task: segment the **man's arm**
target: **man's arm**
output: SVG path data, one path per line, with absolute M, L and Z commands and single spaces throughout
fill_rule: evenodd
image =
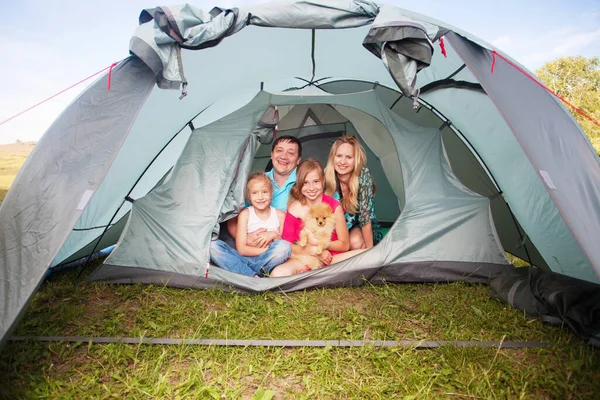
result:
M 238 220 L 238 216 L 236 216 L 227 221 L 227 229 L 232 238 L 236 239 L 237 231 Z

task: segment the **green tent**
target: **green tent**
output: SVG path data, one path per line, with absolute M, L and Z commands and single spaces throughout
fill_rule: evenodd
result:
M 89 278 L 118 283 L 146 282 L 198 288 L 220 285 L 246 292 L 282 291 L 383 281 L 410 282 L 463 280 L 486 283 L 510 265 L 503 251 L 514 254 L 541 268 L 592 282 L 600 282 L 600 162 L 586 137 L 564 106 L 528 75 L 522 66 L 478 38 L 441 22 L 401 9 L 367 1 L 331 1 L 321 2 L 290 1 L 235 9 L 214 9 L 208 14 L 189 5 L 143 10 L 139 26 L 129 45 L 132 55 L 113 68 L 109 91 L 105 75 L 80 95 L 51 126 L 30 155 L 0 207 L 0 337 L 4 339 L 49 269 L 116 243 L 115 251 Z M 368 150 L 368 164 L 378 185 L 376 214 L 391 227 L 380 245 L 346 261 L 326 268 L 284 278 L 251 279 L 209 264 L 208 244 L 219 232 L 219 224 L 237 214 L 243 205 L 243 188 L 249 172 L 266 168 L 276 124 L 280 134 L 292 134 L 302 139 L 305 157 L 314 156 L 324 161 L 332 142 L 342 134 L 356 134 Z

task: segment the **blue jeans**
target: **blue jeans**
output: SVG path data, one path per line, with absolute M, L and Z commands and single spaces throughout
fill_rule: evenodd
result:
M 271 243 L 265 252 L 257 256 L 250 256 L 246 257 L 241 255 L 233 248 L 220 239 L 211 241 L 210 247 L 210 259 L 216 265 L 224 269 L 241 274 L 249 276 L 257 275 L 262 277 L 267 275 L 277 266 L 288 260 L 291 255 L 291 247 L 290 243 L 284 240 L 278 240 Z

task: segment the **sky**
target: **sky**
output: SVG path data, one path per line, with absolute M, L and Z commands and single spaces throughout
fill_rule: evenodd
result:
M 151 0 L 21 0 L 3 5 L 3 28 L 0 34 L 0 76 L 4 79 L 0 85 L 0 144 L 20 141 L 37 141 L 65 107 L 92 81 L 88 81 L 3 124 L 2 122 L 87 77 L 128 56 L 128 41 L 137 27 L 140 11 L 160 5 L 181 4 L 181 1 L 156 3 Z M 472 34 L 494 45 L 533 71 L 549 61 L 566 56 L 600 56 L 600 0 L 594 0 L 403 0 L 388 0 L 384 2 L 438 19 Z M 207 11 L 216 5 L 224 8 L 262 2 L 258 0 L 216 1 L 199 0 L 191 3 Z

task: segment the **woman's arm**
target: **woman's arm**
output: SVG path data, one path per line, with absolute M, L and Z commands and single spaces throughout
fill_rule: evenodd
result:
M 366 248 L 369 249 L 373 247 L 374 245 L 373 237 L 372 224 L 373 223 L 369 222 L 361 227 L 361 231 L 365 245 Z
M 334 212 L 336 225 L 335 227 L 335 231 L 338 237 L 336 241 L 331 242 L 328 248 L 329 251 L 344 252 L 349 250 L 349 234 L 345 219 L 343 210 L 341 206 L 338 206 Z
M 240 213 L 238 217 L 238 223 L 236 235 L 236 250 L 243 256 L 255 256 L 259 255 L 263 253 L 267 250 L 267 247 L 260 248 L 247 245 L 247 233 L 249 213 L 248 209 L 243 209 Z
M 364 167 L 359 178 L 358 207 L 358 221 L 366 248 L 370 248 L 374 247 L 372 222 L 371 218 L 374 213 L 374 184 L 368 168 Z

